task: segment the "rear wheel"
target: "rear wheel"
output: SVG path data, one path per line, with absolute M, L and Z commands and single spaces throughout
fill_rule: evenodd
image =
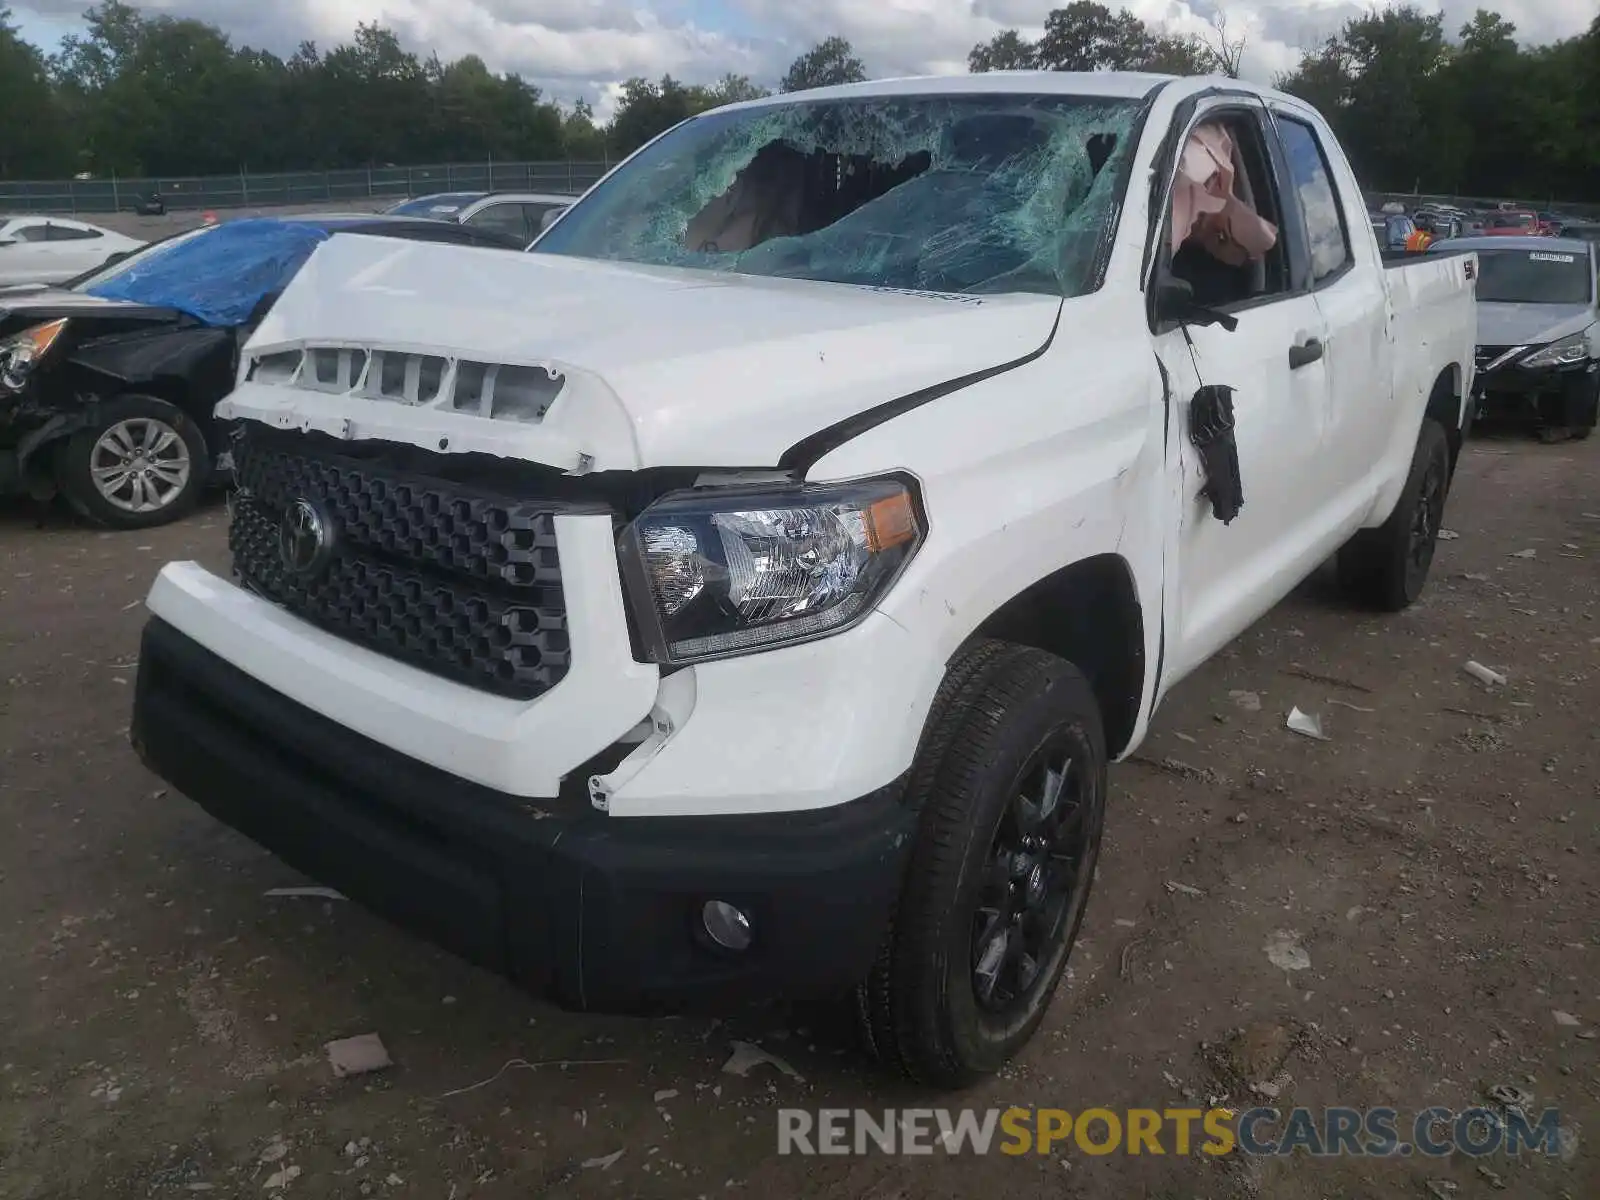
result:
M 910 785 L 923 816 L 894 923 L 872 976 L 859 992 L 865 1039 L 881 1060 L 921 1083 L 950 1087 L 966 1085 L 998 1070 L 1035 1032 L 1062 977 L 1082 920 L 1097 863 L 1105 812 L 1106 752 L 1099 708 L 1084 676 L 1072 665 L 1040 650 L 1005 643 L 980 641 L 952 663 L 939 703 Z
M 1417 601 L 1425 587 L 1436 549 L 1450 482 L 1450 461 L 1448 439 L 1443 427 L 1434 419 L 1423 419 L 1408 478 L 1395 508 L 1386 523 L 1375 529 L 1359 531 L 1338 553 L 1337 565 L 1342 585 L 1360 602 L 1383 611 L 1400 611 Z
M 194 508 L 210 471 L 210 454 L 203 434 L 188 415 L 167 401 L 145 395 L 128 395 L 100 404 L 94 422 L 76 433 L 63 445 L 56 464 L 58 487 L 77 511 L 100 524 L 121 529 L 147 528 L 176 520 Z

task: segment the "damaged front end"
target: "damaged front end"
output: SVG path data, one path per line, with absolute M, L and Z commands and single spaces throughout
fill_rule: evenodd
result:
M 36 376 L 64 337 L 68 322 L 64 317 L 25 326 L 0 338 L 0 494 L 19 491 L 37 492 L 46 481 L 43 476 L 30 480 L 29 466 L 39 446 L 71 431 L 70 417 L 53 403 L 48 389 L 33 384 Z
M 149 391 L 168 394 L 185 390 L 197 374 L 215 374 L 225 383 L 235 352 L 232 332 L 203 326 L 171 309 L 99 301 L 72 293 L 27 293 L 26 303 L 9 306 L 0 297 L 0 495 L 22 493 L 45 499 L 55 491 L 50 449 L 94 422 L 98 403 L 125 394 Z

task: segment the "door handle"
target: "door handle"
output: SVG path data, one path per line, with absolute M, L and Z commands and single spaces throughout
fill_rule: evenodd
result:
M 1321 340 L 1316 338 L 1310 338 L 1304 342 L 1290 347 L 1288 354 L 1290 370 L 1296 370 L 1322 360 L 1324 353 L 1324 346 Z

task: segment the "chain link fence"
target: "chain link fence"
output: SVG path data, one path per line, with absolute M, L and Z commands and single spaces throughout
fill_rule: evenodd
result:
M 576 195 L 587 189 L 609 169 L 608 162 L 462 163 L 313 172 L 208 176 L 17 181 L 0 181 L 0 212 L 48 212 L 60 214 L 96 214 L 131 210 L 146 197 L 159 194 L 169 211 L 362 203 L 453 191 L 525 191 Z
M 317 205 L 363 204 L 448 191 L 521 191 L 579 195 L 609 170 L 609 162 L 546 161 L 457 163 L 312 172 L 200 176 L 19 181 L 0 180 L 0 213 L 37 212 L 88 214 L 130 211 L 144 198 L 159 194 L 170 211 Z M 1365 196 L 1370 208 L 1397 201 L 1409 210 L 1426 203 L 1447 203 L 1471 209 L 1492 209 L 1510 199 L 1378 192 Z M 1521 200 L 1517 205 L 1600 219 L 1600 205 Z

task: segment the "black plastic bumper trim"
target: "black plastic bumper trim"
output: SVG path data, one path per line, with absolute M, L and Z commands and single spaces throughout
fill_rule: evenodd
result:
M 721 1009 L 758 998 L 841 994 L 866 975 L 884 933 L 910 848 L 916 817 L 902 802 L 898 783 L 838 807 L 790 814 L 701 817 L 610 817 L 589 806 L 579 778 L 559 801 L 529 801 L 462 780 L 352 732 L 279 694 L 156 617 L 144 629 L 131 738 L 145 764 L 205 809 L 301 870 L 387 918 L 571 1008 L 630 1013 Z M 719 953 L 697 934 L 698 911 L 707 899 L 725 899 L 749 912 L 756 940 L 744 955 Z

